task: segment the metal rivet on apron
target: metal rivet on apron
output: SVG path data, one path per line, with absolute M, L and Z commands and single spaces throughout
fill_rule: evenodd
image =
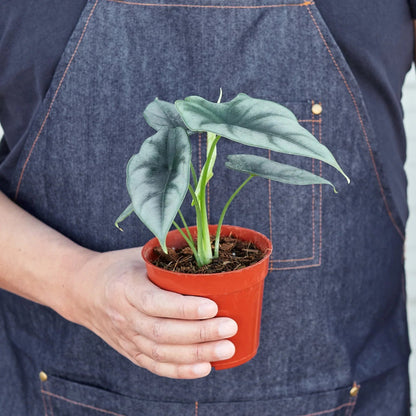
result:
M 357 396 L 360 389 L 360 386 L 358 385 L 354 382 L 352 387 L 350 391 L 350 396 L 354 397 Z
M 318 115 L 322 113 L 322 108 L 321 104 L 313 104 L 311 110 L 313 114 Z
M 43 382 L 47 381 L 48 377 L 46 373 L 43 371 L 42 370 L 39 374 L 39 379 Z

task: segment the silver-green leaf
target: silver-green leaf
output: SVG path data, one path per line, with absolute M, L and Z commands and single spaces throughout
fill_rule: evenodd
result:
M 166 236 L 176 216 L 188 189 L 190 173 L 191 149 L 188 136 L 183 128 L 179 127 L 172 129 L 164 127 L 155 134 L 144 141 L 138 154 L 134 155 L 130 160 L 127 167 L 127 187 L 135 212 L 140 219 L 158 239 L 163 250 L 167 251 L 166 244 Z
M 324 184 L 331 185 L 336 193 L 334 185 L 329 181 L 308 171 L 292 166 L 274 161 L 267 158 L 254 155 L 236 154 L 238 155 L 229 155 L 226 163 L 225 164 L 228 168 L 264 178 L 288 184 L 299 185 Z
M 122 212 L 116 220 L 115 222 L 115 226 L 121 231 L 123 231 L 123 229 L 118 225 L 134 212 L 133 206 L 131 202 L 126 209 Z
M 196 131 L 208 131 L 245 145 L 268 149 L 277 152 L 314 158 L 322 161 L 334 167 L 349 180 L 329 150 L 323 145 L 307 130 L 300 125 L 292 112 L 282 105 L 266 100 L 256 99 L 244 94 L 238 94 L 233 100 L 223 103 L 214 103 L 197 96 L 191 96 L 183 100 L 178 100 L 175 104 L 182 118 L 189 129 Z
M 156 98 L 156 99 L 147 106 L 143 114 L 146 121 L 149 125 L 157 131 L 164 127 L 173 128 L 178 127 L 187 128 L 179 114 L 174 104 Z

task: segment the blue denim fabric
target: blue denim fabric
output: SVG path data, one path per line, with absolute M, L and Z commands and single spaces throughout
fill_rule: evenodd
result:
M 378 407 L 377 415 L 401 415 L 406 404 L 397 401 L 397 412 L 386 413 L 384 405 L 371 402 L 372 384 L 365 382 L 401 364 L 407 365 L 409 350 L 405 309 L 403 254 L 404 225 L 400 221 L 384 177 L 376 139 L 358 85 L 313 2 L 263 0 L 260 5 L 252 0 L 204 1 L 203 5 L 192 0 L 140 3 L 111 0 L 90 0 L 67 46 L 43 104 L 31 126 L 9 193 L 21 206 L 78 243 L 100 251 L 143 245 L 152 235 L 135 217 L 128 218 L 122 234 L 112 225 L 129 201 L 125 187 L 125 166 L 130 155 L 138 151 L 143 140 L 153 132 L 140 115 L 148 102 L 157 97 L 169 101 L 195 94 L 215 101 L 222 86 L 225 102 L 240 92 L 288 105 L 302 124 L 330 148 L 353 182 L 349 185 L 330 167 L 309 159 L 270 154 L 271 158 L 281 161 L 289 160 L 333 180 L 340 194 L 321 186 L 297 187 L 253 179 L 227 212 L 226 222 L 256 229 L 272 238 L 274 250 L 265 284 L 261 340 L 258 355 L 247 364 L 193 381 L 163 379 L 135 366 L 87 330 L 66 321 L 46 308 L 1 291 L 0 298 L 2 335 L 0 364 L 1 404 L 10 414 L 51 415 L 109 413 L 115 415 L 271 415 L 292 416 L 313 415 L 351 416 L 358 397 L 348 394 L 354 382 L 368 386 L 361 409 Z M 241 152 L 240 146 L 225 140 L 219 142 L 219 156 L 209 195 L 210 222 L 216 222 L 224 202 L 245 177 L 224 168 L 224 154 Z M 194 164 L 200 167 L 200 155 L 205 153 L 204 137 L 193 137 Z M 183 210 L 189 224 L 194 222 L 191 207 L 186 203 Z M 50 377 L 41 384 L 36 376 L 43 369 Z M 314 102 L 323 105 L 321 115 L 311 112 Z M 402 370 L 397 376 L 406 385 L 407 372 Z M 252 153 L 268 155 L 266 150 L 250 149 Z

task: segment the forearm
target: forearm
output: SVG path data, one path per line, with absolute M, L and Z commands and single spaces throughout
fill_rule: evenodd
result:
M 0 216 L 2 223 L 0 230 L 0 287 L 25 298 L 52 308 L 65 317 L 70 316 L 71 297 L 76 286 L 74 280 L 77 276 L 76 269 L 88 259 L 92 252 L 81 247 L 35 218 L 8 199 L 4 194 L 0 193 Z
M 145 266 L 138 248 L 99 253 L 81 247 L 30 215 L 0 193 L 0 216 L 2 223 L 0 230 L 0 287 L 30 300 L 50 307 L 65 318 L 84 326 L 94 332 L 116 350 L 134 363 L 160 375 L 177 378 L 194 378 L 206 376 L 211 370 L 210 362 L 232 357 L 235 350 L 233 344 L 225 339 L 237 333 L 237 324 L 229 318 L 214 318 L 218 311 L 216 303 L 201 297 L 184 296 L 159 289 L 147 279 Z

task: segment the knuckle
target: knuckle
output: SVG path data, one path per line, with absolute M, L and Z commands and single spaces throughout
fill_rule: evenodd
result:
M 113 326 L 116 330 L 121 331 L 128 326 L 127 318 L 124 314 L 120 313 L 118 309 L 114 308 L 109 308 L 108 312 L 107 310 L 108 317 Z
M 163 327 L 162 323 L 158 320 L 156 320 L 152 325 L 152 335 L 153 339 L 157 341 L 161 339 L 163 335 Z
M 162 371 L 161 370 L 161 365 L 160 363 L 156 361 L 152 361 L 150 364 L 148 370 L 157 375 L 163 375 Z
M 179 306 L 178 311 L 178 317 L 179 319 L 183 319 L 187 318 L 188 312 L 187 314 L 187 309 L 186 302 L 182 301 Z
M 163 362 L 165 358 L 160 345 L 155 343 L 156 344 L 153 344 L 151 351 L 151 357 L 154 361 L 159 362 Z
M 207 325 L 205 325 L 201 323 L 199 330 L 199 341 L 201 341 L 202 342 L 207 340 L 208 338 L 209 332 L 206 326 Z
M 195 346 L 193 356 L 194 357 L 194 361 L 197 362 L 204 361 L 204 348 L 202 347 L 203 346 L 198 344 L 196 345 Z
M 141 305 L 144 312 L 148 314 L 152 314 L 154 310 L 155 296 L 154 291 L 150 290 L 144 290 L 141 294 Z
M 141 352 L 137 352 L 133 354 L 133 359 L 136 364 L 141 367 L 145 367 L 144 362 L 144 354 Z

